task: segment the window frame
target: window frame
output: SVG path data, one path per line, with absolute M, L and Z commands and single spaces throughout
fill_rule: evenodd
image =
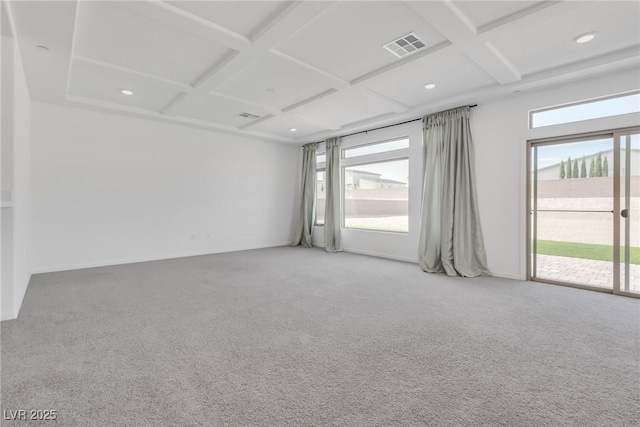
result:
M 410 167 L 411 162 L 410 153 L 410 138 L 408 134 L 402 134 L 391 138 L 387 138 L 365 143 L 356 143 L 346 144 L 341 147 L 341 162 L 340 166 L 341 182 L 341 219 L 341 227 L 345 229 L 370 232 L 379 233 L 390 233 L 402 235 L 407 235 L 411 232 L 410 220 L 407 222 L 407 231 L 396 231 L 347 227 L 345 223 L 346 218 L 345 199 L 346 195 L 345 190 L 345 178 L 346 168 L 357 166 L 361 166 L 403 160 L 407 160 L 407 176 L 410 176 Z M 383 152 L 345 158 L 345 151 L 349 149 L 373 145 L 400 140 L 407 139 L 409 142 L 408 148 L 390 150 Z M 407 191 L 407 203 L 410 207 L 410 191 Z M 409 212 L 406 216 L 410 217 Z M 407 186 L 409 189 L 409 182 Z
M 528 126 L 531 130 L 544 128 L 548 128 L 552 126 L 565 126 L 570 124 L 584 122 L 592 120 L 597 120 L 615 117 L 623 116 L 627 114 L 640 114 L 638 111 L 607 116 L 603 116 L 566 122 L 540 126 L 533 126 L 533 118 L 534 114 L 576 106 L 594 103 L 611 99 L 622 98 L 628 96 L 640 94 L 640 89 L 623 92 L 571 102 L 535 109 L 529 110 L 528 115 Z
M 408 135 L 378 140 L 374 142 L 370 142 L 357 144 L 350 144 L 349 146 L 345 146 L 341 147 L 341 161 L 350 160 L 362 157 L 385 153 L 392 153 L 397 151 L 408 150 L 410 142 Z M 371 146 L 378 145 L 391 142 L 399 141 L 401 140 L 407 140 L 408 146 L 404 148 L 388 150 L 381 152 L 377 153 L 373 153 L 361 155 L 350 157 L 346 157 L 346 151 L 348 150 L 366 147 Z

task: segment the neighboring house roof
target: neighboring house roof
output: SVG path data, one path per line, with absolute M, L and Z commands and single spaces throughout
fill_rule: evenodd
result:
M 380 182 L 386 183 L 401 184 L 406 185 L 406 182 L 399 181 L 388 179 L 380 179 Z
M 356 173 L 370 175 L 381 176 L 381 174 L 365 171 L 359 170 L 349 169 L 345 171 L 351 173 Z

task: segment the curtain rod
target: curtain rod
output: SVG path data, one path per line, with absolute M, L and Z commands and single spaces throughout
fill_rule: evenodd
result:
M 401 125 L 409 123 L 420 120 L 422 120 L 422 116 L 418 118 L 402 122 L 388 125 L 363 131 L 361 131 L 341 136 L 341 138 L 342 138 L 355 135 L 362 133 L 367 133 L 370 131 L 374 131 L 387 128 Z M 469 105 L 469 108 L 472 108 L 477 107 L 477 104 L 472 104 L 474 105 Z M 315 143 L 315 144 L 319 144 L 323 142 L 324 141 L 320 141 Z M 451 111 L 449 110 L 445 110 L 442 112 L 447 111 Z M 461 107 L 456 107 L 459 108 Z M 438 113 L 433 113 L 436 114 Z

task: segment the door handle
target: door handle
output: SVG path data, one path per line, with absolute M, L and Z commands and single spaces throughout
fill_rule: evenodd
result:
M 623 209 L 620 213 L 620 215 L 624 218 L 628 218 L 629 215 L 628 210 L 629 209 Z

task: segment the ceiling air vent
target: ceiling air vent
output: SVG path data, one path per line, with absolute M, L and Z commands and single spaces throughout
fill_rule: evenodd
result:
M 383 46 L 383 47 L 396 56 L 400 58 L 414 53 L 426 46 L 426 43 L 420 40 L 416 34 L 412 32 L 412 33 L 406 35 Z
M 260 116 L 253 114 L 245 112 L 242 112 L 237 115 L 240 117 L 256 120 L 255 119 L 261 118 L 260 117 Z

